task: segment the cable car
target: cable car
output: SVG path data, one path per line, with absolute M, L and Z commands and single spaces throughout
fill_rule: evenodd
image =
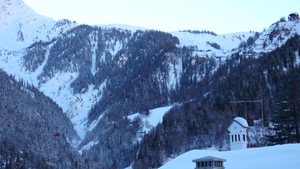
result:
M 160 103 L 162 103 L 162 104 L 166 102 L 163 100 L 161 100 Z
M 60 133 L 58 132 L 53 133 L 54 136 L 60 136 Z

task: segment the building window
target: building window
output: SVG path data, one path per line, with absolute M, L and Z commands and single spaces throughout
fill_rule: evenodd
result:
M 234 138 L 232 134 L 232 142 L 234 142 Z
M 222 165 L 222 162 L 220 161 L 215 161 L 214 164 L 214 166 L 219 167 L 223 166 Z
M 243 141 L 246 141 L 245 135 L 243 135 Z
M 240 135 L 238 135 L 238 141 L 240 141 Z
M 235 135 L 235 141 L 237 141 L 237 135 Z
M 212 164 L 210 160 L 209 162 L 209 166 L 212 166 Z
M 201 167 L 204 167 L 204 162 L 201 162 Z

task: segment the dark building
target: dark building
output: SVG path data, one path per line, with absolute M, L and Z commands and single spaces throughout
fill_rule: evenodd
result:
M 226 162 L 226 159 L 224 159 L 216 157 L 210 156 L 206 156 L 208 157 L 205 157 L 193 160 L 196 164 L 196 168 L 194 169 L 225 169 L 223 162 Z
M 288 16 L 288 20 L 291 21 L 298 20 L 299 18 L 299 14 L 295 12 L 296 13 L 292 13 Z

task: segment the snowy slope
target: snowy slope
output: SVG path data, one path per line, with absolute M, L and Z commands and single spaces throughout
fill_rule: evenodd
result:
M 192 160 L 200 158 L 207 156 L 213 156 L 225 159 L 228 161 L 223 164 L 226 169 L 286 169 L 299 169 L 300 163 L 299 156 L 300 148 L 300 144 L 287 144 L 285 145 L 279 145 L 271 147 L 255 148 L 240 150 L 218 152 L 220 151 L 198 150 L 193 150 L 185 153 L 172 160 L 171 160 L 158 169 L 192 169 L 196 167 L 195 163 L 192 162 Z
M 163 117 L 167 112 L 168 114 L 169 110 L 174 106 L 165 106 L 167 107 L 162 107 L 150 110 L 149 111 L 149 115 L 147 116 L 137 113 L 127 116 L 128 120 L 132 122 L 136 120 L 136 118 L 140 118 L 141 120 L 141 127 L 139 131 L 141 133 L 137 134 L 137 139 L 135 139 L 139 142 L 141 141 L 144 135 L 144 132 L 147 133 L 156 126 L 163 121 Z M 79 153 L 82 154 L 83 150 L 88 150 L 95 145 L 96 145 L 100 142 L 96 141 L 91 141 L 88 143 L 79 150 Z M 92 128 L 97 125 L 97 124 L 99 121 L 103 116 L 104 115 L 101 115 L 98 120 L 93 123 L 90 127 L 91 128 Z
M 149 110 L 149 116 L 145 116 L 141 115 L 138 113 L 133 114 L 129 116 L 128 117 L 129 120 L 133 121 L 135 118 L 140 117 L 145 124 L 146 124 L 142 130 L 140 131 L 145 131 L 147 133 L 151 128 L 156 126 L 158 123 L 162 122 L 163 118 L 163 116 L 174 106 L 165 106 L 167 107 L 162 107 L 151 110 Z
M 268 52 L 272 51 L 286 43 L 287 40 L 292 37 L 296 34 L 300 34 L 300 20 L 294 20 L 296 21 L 277 22 L 273 24 L 265 31 L 260 35 L 259 39 L 257 39 L 254 46 L 253 51 L 257 53 L 262 52 Z M 264 44 L 265 42 L 265 46 L 264 48 Z
M 44 41 L 48 41 L 62 33 L 78 25 L 67 20 L 56 21 L 50 18 L 45 17 L 36 13 L 21 0 L 0 0 L 0 50 L 17 50 L 27 47 L 33 43 L 40 40 Z
M 142 134 L 144 133 L 142 132 L 148 133 L 151 129 L 155 127 L 160 123 L 163 121 L 163 117 L 167 112 L 168 114 L 169 110 L 174 106 L 165 106 L 167 107 L 162 107 L 151 110 L 149 110 L 149 114 L 148 116 L 142 115 L 138 113 L 133 114 L 127 117 L 130 121 L 134 121 L 137 117 L 141 118 L 141 123 L 142 128 L 138 131 Z M 141 141 L 141 138 L 138 138 L 138 141 Z
M 207 55 L 210 56 L 215 53 L 215 56 L 227 56 L 231 53 L 232 49 L 233 49 L 237 48 L 239 44 L 243 41 L 246 41 L 250 36 L 254 36 L 254 33 L 246 32 L 240 32 L 221 35 L 217 35 L 217 36 L 209 34 L 197 34 L 186 32 L 170 32 L 172 35 L 178 37 L 178 38 L 180 42 L 180 46 L 197 46 L 197 48 L 194 53 L 194 55 L 203 56 Z M 207 43 L 208 42 L 212 44 L 212 43 L 216 43 L 220 46 L 220 50 L 214 48 Z
M 196 62 L 197 57 L 207 59 L 207 57 L 214 57 L 220 59 L 221 61 L 225 61 L 227 57 L 231 55 L 232 53 L 236 51 L 239 45 L 242 41 L 246 41 L 250 36 L 254 36 L 254 32 L 240 32 L 221 35 L 216 36 L 211 34 L 197 34 L 186 32 L 169 32 L 174 36 L 175 36 L 179 39 L 180 43 L 177 47 L 191 47 L 192 56 L 194 57 L 194 61 Z M 176 83 L 179 84 L 179 79 L 175 77 L 176 71 L 179 75 L 183 71 L 181 66 L 182 62 L 179 58 L 177 61 L 178 63 L 177 65 L 169 64 L 170 68 L 168 84 L 169 84 L 170 88 L 175 88 Z M 220 46 L 220 49 L 216 49 L 209 44 L 214 44 L 214 43 Z M 203 75 L 198 75 L 196 79 L 200 80 L 204 77 L 204 73 Z M 218 66 L 214 67 L 217 71 Z

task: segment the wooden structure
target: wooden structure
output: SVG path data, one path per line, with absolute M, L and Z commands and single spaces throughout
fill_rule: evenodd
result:
M 206 156 L 208 157 L 205 157 L 193 160 L 196 164 L 196 168 L 194 169 L 225 169 L 223 162 L 226 162 L 226 160 L 221 158 L 210 156 Z

